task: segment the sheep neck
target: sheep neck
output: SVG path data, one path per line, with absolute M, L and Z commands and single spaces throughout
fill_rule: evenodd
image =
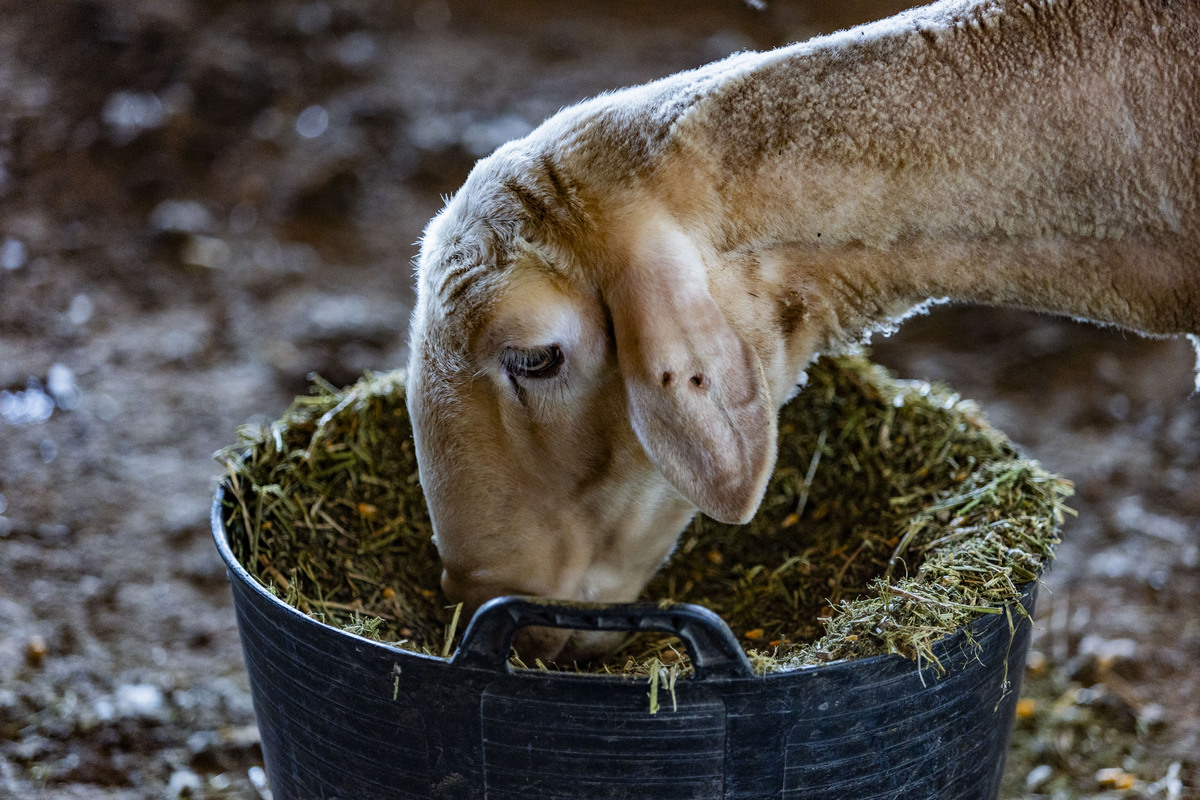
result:
M 655 181 L 666 205 L 727 269 L 709 271 L 714 293 L 731 298 L 747 288 L 776 310 L 794 306 L 807 325 L 791 324 L 792 351 L 831 348 L 930 298 L 1031 308 L 1162 334 L 1200 332 L 1200 23 L 1200 6 L 1184 2 L 1152 14 L 1149 5 L 1111 1 L 1044 2 L 941 3 L 882 23 L 762 55 L 750 54 L 725 62 L 724 75 L 677 122 Z M 759 309 L 732 309 L 734 317 L 762 314 Z

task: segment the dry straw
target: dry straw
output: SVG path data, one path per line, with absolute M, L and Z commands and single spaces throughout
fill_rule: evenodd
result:
M 780 459 L 758 516 L 747 526 L 726 526 L 699 516 L 684 533 L 674 556 L 646 590 L 645 600 L 698 602 L 721 614 L 744 645 L 757 669 L 764 672 L 889 653 L 928 661 L 933 643 L 984 614 L 1010 614 L 1022 585 L 1035 579 L 1050 561 L 1071 486 L 1020 456 L 1003 436 L 984 422 L 976 405 L 929 384 L 897 381 L 862 358 L 823 359 L 810 368 L 806 388 L 780 413 Z M 459 612 L 438 589 L 440 570 L 411 443 L 402 373 L 367 376 L 345 391 L 318 382 L 312 396 L 298 398 L 277 423 L 240 430 L 238 443 L 218 453 L 231 488 L 227 519 L 234 554 L 253 576 L 289 604 L 323 622 L 391 645 L 443 657 L 454 648 Z M 686 652 L 670 637 L 642 636 L 594 670 L 645 675 L 666 689 L 687 666 Z

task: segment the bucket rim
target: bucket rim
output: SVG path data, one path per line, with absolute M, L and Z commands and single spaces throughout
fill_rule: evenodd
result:
M 392 657 L 409 657 L 448 669 L 490 671 L 469 660 L 455 660 L 462 646 L 445 658 L 399 647 L 389 643 L 372 640 L 324 623 L 299 610 L 268 590 L 237 559 L 229 543 L 224 513 L 230 488 L 228 480 L 222 480 L 215 491 L 210 514 L 212 538 L 226 568 L 228 578 L 247 587 L 260 599 L 289 614 L 301 625 L 315 625 L 359 648 L 365 647 Z M 891 662 L 909 665 L 911 670 L 918 673 L 934 669 L 929 665 L 893 652 L 856 659 L 847 659 L 761 673 L 688 676 L 684 681 L 697 685 L 718 682 L 794 680 L 802 676 L 833 675 L 845 671 L 867 670 Z M 554 681 L 567 680 L 605 681 L 614 684 L 643 683 L 646 676 L 515 668 L 504 659 L 502 668 L 489 670 L 501 675 L 540 676 Z M 984 614 L 935 643 L 946 650 L 958 644 L 969 644 L 979 626 L 1000 615 Z M 1020 585 L 1020 598 L 1007 604 L 1003 608 L 1026 604 L 1035 592 L 1041 577 Z M 634 613 L 646 603 L 610 603 L 601 607 L 624 613 Z M 512 596 L 493 600 L 531 601 L 542 606 L 555 607 L 555 600 Z M 703 606 L 694 606 L 715 616 L 715 612 Z M 560 607 L 568 610 L 569 604 L 563 603 Z

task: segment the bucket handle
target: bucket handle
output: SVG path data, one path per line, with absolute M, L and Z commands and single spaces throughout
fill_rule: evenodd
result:
M 712 611 L 701 606 L 685 603 L 662 606 L 650 603 L 609 604 L 576 602 L 566 603 L 519 596 L 503 596 L 488 601 L 474 614 L 451 664 L 479 669 L 504 670 L 516 630 L 528 626 L 547 627 L 591 631 L 661 632 L 676 636 L 682 641 L 690 657 L 695 680 L 754 677 L 754 670 L 741 647 L 724 621 Z

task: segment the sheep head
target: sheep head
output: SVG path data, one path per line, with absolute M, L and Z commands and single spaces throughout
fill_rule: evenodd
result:
M 408 399 L 418 460 L 444 570 L 444 591 L 472 611 L 489 598 L 510 593 L 590 602 L 635 600 L 698 507 L 721 521 L 747 521 L 759 503 L 775 454 L 775 409 L 758 356 L 727 322 L 708 289 L 703 259 L 684 233 L 647 205 L 596 203 L 576 190 L 534 141 L 510 144 L 476 166 L 468 181 L 426 231 L 418 264 L 418 298 L 411 329 Z M 524 652 L 545 657 L 563 652 L 567 633 L 534 630 L 519 643 Z

